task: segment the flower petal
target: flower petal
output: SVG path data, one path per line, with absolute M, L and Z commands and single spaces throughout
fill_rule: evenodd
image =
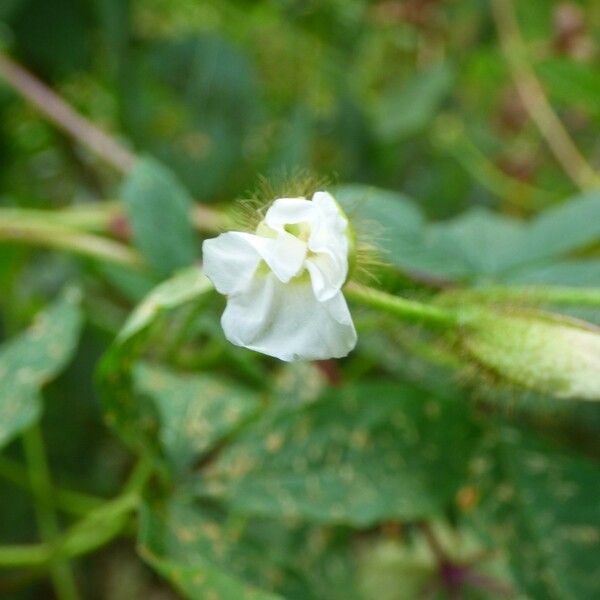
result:
M 304 264 L 310 275 L 313 290 L 317 300 L 322 302 L 330 299 L 334 296 L 339 293 L 345 281 L 347 273 L 347 262 L 337 256 L 327 253 L 311 254 Z
M 346 280 L 348 272 L 348 252 L 349 246 L 347 232 L 348 222 L 331 195 L 326 192 L 315 192 L 312 201 L 316 212 L 315 219 L 312 224 L 308 245 L 310 252 L 306 261 L 306 267 L 310 274 L 315 295 L 321 301 L 328 300 L 338 293 Z
M 297 275 L 302 271 L 307 251 L 306 244 L 294 236 L 284 231 L 280 231 L 275 238 L 269 238 L 252 235 L 252 242 L 255 248 L 260 255 L 280 281 L 285 283 Z
M 318 360 L 345 356 L 355 347 L 357 336 L 344 296 L 340 293 L 326 302 L 317 301 L 307 277 L 284 284 L 272 273 L 265 275 L 259 273 L 253 280 L 251 286 L 244 292 L 230 297 L 221 322 L 227 339 L 233 343 L 286 361 L 301 360 Z
M 280 198 L 275 200 L 266 213 L 264 221 L 268 226 L 279 231 L 287 224 L 310 223 L 314 220 L 315 214 L 315 207 L 312 202 L 304 198 Z
M 237 232 L 229 232 L 203 242 L 203 267 L 205 273 L 215 286 L 218 292 L 225 294 L 232 294 L 244 290 L 250 283 L 261 260 L 261 256 L 247 238 L 248 234 Z
M 302 271 L 306 252 L 306 244 L 287 232 L 278 233 L 274 239 L 243 232 L 229 232 L 220 235 L 216 238 L 205 241 L 203 245 L 204 271 L 220 293 L 231 294 L 241 291 L 248 285 L 262 259 L 283 283 L 288 281 Z
M 310 250 L 314 252 L 326 252 L 341 257 L 345 257 L 347 263 L 348 245 L 349 247 L 347 234 L 348 222 L 333 197 L 328 192 L 316 192 L 313 196 L 312 202 L 316 210 L 316 216 L 312 223 L 311 233 L 308 244 Z

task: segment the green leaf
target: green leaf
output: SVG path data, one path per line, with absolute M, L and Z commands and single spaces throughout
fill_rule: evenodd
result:
M 440 277 L 461 278 L 467 274 L 468 270 L 459 257 L 453 256 L 451 246 L 443 247 L 428 237 L 425 218 L 413 200 L 402 194 L 363 185 L 347 185 L 336 188 L 335 196 L 348 215 L 356 229 L 359 238 L 364 237 L 368 243 L 373 243 L 382 254 L 384 259 L 400 269 L 412 272 L 427 273 Z
M 374 117 L 374 125 L 377 136 L 384 141 L 395 141 L 414 134 L 425 128 L 435 115 L 440 105 L 451 89 L 453 78 L 452 70 L 447 63 L 441 62 L 423 71 L 417 72 L 409 81 L 398 84 L 384 94 L 376 110 Z
M 185 597 L 194 600 L 202 598 L 215 598 L 247 600 L 276 600 L 282 597 L 263 590 L 247 582 L 243 577 L 235 574 L 235 570 L 244 570 L 246 557 L 257 563 L 256 549 L 251 552 L 237 539 L 240 533 L 235 527 L 227 526 L 209 510 L 186 500 L 176 499 L 163 506 L 144 505 L 141 514 L 139 549 L 141 556 L 164 577 L 168 579 Z
M 537 283 L 570 284 L 574 277 L 565 270 L 553 269 L 553 265 L 565 260 L 569 253 L 588 247 L 600 241 L 600 197 L 596 191 L 584 194 L 545 212 L 529 222 L 498 214 L 482 208 L 474 208 L 451 220 L 428 224 L 416 204 L 401 194 L 360 185 L 338 187 L 336 196 L 353 221 L 360 238 L 361 228 L 369 232 L 365 237 L 381 251 L 384 259 L 404 271 L 440 278 L 481 282 L 508 281 L 514 278 L 526 279 L 530 271 Z
M 558 256 L 600 242 L 600 192 L 594 191 L 578 196 L 542 213 L 532 221 L 528 229 L 523 251 L 527 253 L 529 261 Z
M 493 275 L 522 261 L 527 260 L 527 255 L 520 249 L 526 237 L 525 225 L 518 221 L 482 208 L 474 208 L 449 221 L 431 224 L 427 235 L 437 241 L 436 247 L 442 250 L 446 248 L 459 264 L 463 265 L 464 273 L 469 276 L 476 275 L 483 277 Z
M 228 512 L 222 507 L 197 501 L 177 490 L 169 499 L 145 504 L 142 510 L 139 545 L 141 554 L 152 566 L 178 586 L 190 598 L 209 598 L 209 591 L 220 592 L 220 598 L 285 598 L 303 600 L 360 600 L 356 588 L 354 547 L 351 543 L 354 532 L 348 529 L 307 526 L 294 523 L 252 517 L 248 519 Z
M 316 362 L 308 362 L 298 361 L 283 364 L 273 379 L 272 384 L 272 392 L 276 402 L 292 405 L 296 405 L 313 402 L 319 398 L 328 384 L 327 378 Z
M 155 412 L 151 404 L 134 393 L 131 370 L 144 348 L 142 344 L 144 333 L 167 312 L 194 301 L 198 302 L 213 288 L 210 282 L 198 267 L 192 267 L 181 272 L 157 286 L 134 310 L 99 365 L 97 377 L 107 420 L 128 444 L 144 449 L 152 442 L 157 424 Z
M 48 382 L 58 375 L 70 360 L 77 345 L 82 323 L 82 317 L 79 305 L 80 295 L 78 290 L 71 288 L 43 312 L 39 314 L 29 328 L 14 339 L 7 342 L 0 349 L 0 447 L 5 445 L 18 434 L 29 427 L 39 419 L 42 410 L 40 390 Z
M 484 491 L 483 501 L 474 517 L 479 526 L 498 543 L 507 549 L 514 577 L 528 597 L 536 598 L 585 600 L 600 596 L 600 579 L 598 575 L 598 562 L 600 558 L 600 511 L 597 500 L 600 490 L 600 468 L 592 461 L 566 451 L 529 431 L 505 425 L 489 443 L 489 449 L 474 463 L 478 472 L 477 486 Z
M 600 259 L 574 259 L 561 261 L 547 261 L 510 272 L 502 276 L 501 280 L 506 283 L 517 284 L 541 284 L 575 286 L 600 286 Z
M 207 374 L 192 375 L 175 373 L 162 367 L 142 362 L 134 368 L 135 388 L 152 399 L 158 411 L 160 423 L 160 438 L 164 451 L 178 473 L 188 468 L 201 456 L 211 449 L 224 437 L 230 433 L 255 412 L 259 405 L 259 400 L 257 394 L 222 378 Z
M 199 247 L 191 219 L 193 200 L 169 169 L 158 162 L 148 158 L 138 160 L 134 169 L 124 183 L 121 195 L 125 203 L 133 232 L 134 243 L 154 269 L 161 275 L 167 275 L 176 269 L 188 266 L 198 259 Z
M 214 288 L 212 284 L 204 274 L 199 267 L 192 267 L 178 273 L 168 280 L 155 287 L 133 311 L 118 335 L 118 344 L 123 344 L 143 331 L 165 312 L 187 303 L 202 296 Z
M 437 513 L 451 500 L 462 479 L 467 458 L 477 432 L 464 407 L 453 398 L 436 397 L 411 386 L 387 383 L 373 383 L 344 389 L 332 390 L 320 400 L 310 404 L 276 410 L 250 425 L 218 457 L 194 484 L 196 493 L 222 499 L 242 514 L 298 517 L 314 521 L 369 525 L 385 519 L 415 519 Z

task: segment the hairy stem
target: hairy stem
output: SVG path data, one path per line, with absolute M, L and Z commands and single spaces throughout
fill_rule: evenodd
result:
M 350 283 L 345 286 L 344 290 L 347 297 L 357 303 L 391 314 L 408 323 L 427 325 L 438 328 L 447 328 L 459 326 L 458 316 L 453 312 L 447 309 L 396 296 L 356 283 Z
M 35 501 L 35 509 L 39 530 L 42 540 L 46 544 L 53 544 L 60 534 L 60 530 L 58 520 L 52 500 L 52 493 L 53 487 L 42 435 L 39 425 L 35 425 L 23 435 L 23 444 L 28 463 L 31 486 Z M 50 562 L 50 575 L 56 595 L 59 600 L 77 600 L 79 596 L 74 575 L 67 560 L 57 557 Z
M 600 186 L 600 178 L 579 151 L 550 104 L 534 71 L 527 59 L 525 44 L 522 38 L 511 0 L 492 0 L 491 5 L 502 49 L 513 79 L 524 106 L 554 155 L 557 161 L 574 184 L 582 190 L 586 190 Z
M 512 287 L 492 286 L 494 287 L 475 288 L 448 292 L 439 297 L 442 304 L 458 304 L 466 302 L 510 302 L 530 304 L 544 304 L 590 306 L 600 306 L 600 288 L 550 287 L 522 286 Z

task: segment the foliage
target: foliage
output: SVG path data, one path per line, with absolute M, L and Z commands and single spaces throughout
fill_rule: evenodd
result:
M 588 600 L 600 596 L 599 452 L 600 176 L 597 170 L 600 80 L 597 67 L 600 15 L 595 2 L 440 1 L 152 0 L 2 0 L 0 9 L 0 596 L 17 600 L 181 598 L 216 600 L 417 600 L 424 598 Z M 358 348 L 344 360 L 284 364 L 227 343 L 218 321 L 224 304 L 201 269 L 201 241 L 256 219 L 253 200 L 264 191 L 323 179 L 350 219 L 356 238 L 353 276 L 344 289 L 359 334 Z

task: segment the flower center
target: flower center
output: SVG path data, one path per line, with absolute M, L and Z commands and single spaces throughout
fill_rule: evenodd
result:
M 305 222 L 300 223 L 292 224 L 287 224 L 284 226 L 284 230 L 289 233 L 293 235 L 303 242 L 308 242 L 309 237 L 311 232 L 310 225 Z

